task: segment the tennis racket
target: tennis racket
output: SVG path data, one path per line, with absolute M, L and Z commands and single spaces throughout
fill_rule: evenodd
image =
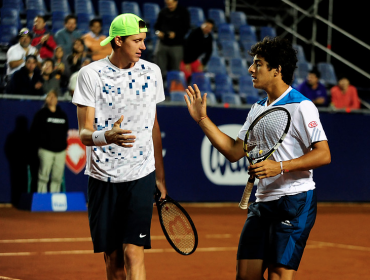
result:
M 160 201 L 161 192 L 157 189 L 155 196 L 155 200 L 157 207 L 159 218 L 160 223 L 164 234 L 166 238 L 175 251 L 183 255 L 190 255 L 196 250 L 198 242 L 198 237 L 196 229 L 192 220 L 189 215 L 183 207 L 177 202 L 171 198 L 167 195 L 164 200 Z
M 247 159 L 251 165 L 261 162 L 269 158 L 278 148 L 283 141 L 290 127 L 291 119 L 289 112 L 285 108 L 279 107 L 275 107 L 260 114 L 252 123 L 246 133 L 243 145 L 243 148 L 246 154 Z M 254 184 L 255 178 L 254 176 L 250 176 L 247 184 L 244 190 L 242 198 L 239 204 L 240 209 L 247 209 L 249 200 Z

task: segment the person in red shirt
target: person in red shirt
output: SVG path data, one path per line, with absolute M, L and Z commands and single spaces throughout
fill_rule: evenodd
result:
M 37 15 L 34 20 L 33 35 L 33 41 L 32 39 L 31 45 L 37 48 L 41 59 L 52 58 L 53 58 L 54 54 L 54 51 L 57 45 L 52 35 L 45 28 L 46 24 L 44 16 L 40 15 Z
M 331 102 L 334 107 L 338 109 L 342 109 L 346 108 L 351 109 L 360 109 L 360 102 L 357 91 L 356 87 L 352 86 L 350 83 L 349 79 L 345 77 L 343 77 L 338 80 L 338 85 L 331 88 Z

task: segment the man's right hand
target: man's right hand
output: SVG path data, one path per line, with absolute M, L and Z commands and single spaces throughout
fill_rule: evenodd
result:
M 136 136 L 132 135 L 126 135 L 132 133 L 132 131 L 128 130 L 120 129 L 120 125 L 123 120 L 123 114 L 114 124 L 112 129 L 108 131 L 105 132 L 105 137 L 108 144 L 114 143 L 115 144 L 122 147 L 129 148 L 133 147 L 133 145 L 129 143 L 135 143 Z

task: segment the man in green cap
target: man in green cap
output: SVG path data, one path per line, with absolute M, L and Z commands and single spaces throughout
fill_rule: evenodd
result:
M 166 191 L 162 152 L 161 134 L 156 115 L 156 104 L 165 99 L 161 73 L 157 65 L 140 59 L 142 53 L 146 48 L 144 42 L 147 30 L 145 22 L 135 14 L 121 14 L 112 21 L 108 37 L 101 42 L 101 46 L 111 43 L 113 49 L 111 54 L 80 69 L 72 102 L 77 105 L 77 113 L 80 137 L 86 147 L 87 159 L 85 174 L 89 176 L 88 185 L 88 209 L 90 228 L 95 252 L 103 252 L 106 265 L 107 279 L 145 279 L 144 250 L 151 248 L 150 237 L 150 229 L 153 207 L 153 196 L 156 185 L 161 193 L 162 200 L 166 195 Z

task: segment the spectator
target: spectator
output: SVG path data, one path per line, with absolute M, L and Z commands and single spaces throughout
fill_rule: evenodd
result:
M 73 97 L 74 91 L 76 86 L 78 74 L 80 72 L 78 71 L 74 73 L 73 73 L 70 78 L 68 86 L 69 93 L 71 97 Z M 85 57 L 87 58 L 82 59 L 82 63 L 81 68 L 91 63 L 92 61 L 89 57 Z
M 60 192 L 61 185 L 64 172 L 67 142 L 68 122 L 67 114 L 58 106 L 58 99 L 56 91 L 51 90 L 46 97 L 44 107 L 36 113 L 31 126 L 31 135 L 33 139 L 35 139 L 38 146 L 38 154 L 40 162 L 38 177 L 38 187 L 37 192 L 42 193 L 46 193 L 50 174 L 51 172 L 50 192 Z
M 65 17 L 64 22 L 64 28 L 58 31 L 55 35 L 55 39 L 58 45 L 62 46 L 64 51 L 66 55 L 68 55 L 72 53 L 72 47 L 75 40 L 81 38 L 82 35 L 80 31 L 76 29 L 77 25 L 77 20 L 76 16 L 72 15 L 69 15 Z
M 87 53 L 85 50 L 84 40 L 80 39 L 76 39 L 76 40 L 73 45 L 73 49 L 71 54 L 67 57 L 67 66 L 70 73 L 73 73 L 79 71 L 81 67 L 82 61 L 83 58 L 87 57 L 91 58 Z
M 160 67 L 164 79 L 168 70 L 180 70 L 180 63 L 183 58 L 183 50 L 184 38 L 190 27 L 190 15 L 187 9 L 178 5 L 178 0 L 165 0 L 166 7 L 159 12 L 157 20 L 154 26 L 156 31 L 155 34 L 159 37 L 154 53 L 154 59 L 156 64 Z
M 338 85 L 335 86 L 331 88 L 331 104 L 337 109 L 342 109 L 346 108 L 353 109 L 360 109 L 360 102 L 357 91 L 356 87 L 352 86 L 350 83 L 349 79 L 346 77 L 341 77 L 338 81 Z
M 186 80 L 189 82 L 189 79 L 193 71 L 194 72 L 203 72 L 204 68 L 208 62 L 212 54 L 213 44 L 213 37 L 211 33 L 214 27 L 214 21 L 211 19 L 207 19 L 200 27 L 193 29 L 185 40 L 184 45 L 184 58 L 180 65 L 180 70 L 184 72 Z M 199 59 L 203 54 L 204 56 L 201 62 Z
M 102 28 L 102 21 L 99 19 L 92 19 L 89 24 L 90 28 L 90 32 L 82 36 L 82 38 L 84 41 L 85 45 L 88 49 L 93 61 L 95 61 L 106 57 L 106 56 L 111 54 L 112 50 L 112 48 L 110 44 L 104 45 L 106 46 L 100 46 L 100 42 L 104 40 L 106 37 L 105 35 L 101 34 Z
M 70 76 L 70 72 L 69 67 L 66 67 L 67 63 L 67 60 L 62 47 L 61 46 L 57 46 L 54 53 L 54 64 L 55 78 L 60 81 L 60 84 L 61 88 L 66 88 L 68 84 Z
M 300 85 L 299 85 L 297 90 L 312 101 L 315 105 L 319 107 L 323 107 L 328 105 L 328 97 L 326 88 L 323 84 L 319 82 L 320 76 L 321 78 L 320 72 L 316 69 L 318 68 L 314 68 L 308 73 L 307 80 L 305 81 Z
M 37 67 L 37 59 L 35 55 L 27 55 L 25 65 L 15 72 L 13 74 L 11 78 L 7 92 L 12 94 L 31 95 L 37 96 L 38 95 L 43 95 L 42 85 L 43 80 L 40 71 Z
M 54 67 L 54 62 L 52 59 L 48 58 L 43 61 L 41 72 L 43 80 L 43 87 L 42 85 L 43 93 L 46 94 L 50 92 L 50 91 L 54 91 L 57 95 L 57 96 L 61 96 L 60 81 L 55 78 Z
M 47 58 L 52 58 L 54 54 L 54 51 L 57 45 L 56 44 L 53 37 L 46 29 L 46 22 L 44 16 L 40 15 L 37 15 L 34 20 L 33 33 L 33 37 L 31 45 L 37 48 L 40 58 L 43 60 Z
M 7 54 L 7 73 L 8 79 L 16 71 L 22 68 L 25 64 L 25 59 L 27 55 L 37 55 L 37 49 L 30 45 L 32 38 L 32 36 L 27 28 L 22 28 L 18 34 L 19 42 L 8 49 Z

